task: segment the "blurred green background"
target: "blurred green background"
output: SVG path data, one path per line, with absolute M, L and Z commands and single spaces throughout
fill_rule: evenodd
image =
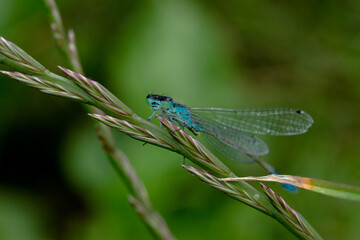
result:
M 216 0 L 212 1 L 194 0 L 143 1 L 117 0 L 59 0 L 58 4 L 66 27 L 75 29 L 80 56 L 87 76 L 104 84 L 139 115 L 145 118 L 152 114 L 144 100 L 148 93 L 169 95 L 190 106 L 213 106 L 230 108 L 253 107 L 290 107 L 301 108 L 313 116 L 315 123 L 307 134 L 288 137 L 266 137 L 271 153 L 264 158 L 283 173 L 317 178 L 360 186 L 360 174 L 360 1 L 272 1 L 266 0 L 248 1 Z M 78 104 L 38 92 L 1 75 L 0 80 L 0 239 L 13 240 L 54 239 L 153 239 L 127 201 L 127 191 L 104 156 L 89 119 Z M 153 205 L 163 215 L 177 239 L 296 239 L 283 226 L 269 217 L 232 199 L 202 183 L 181 168 L 182 159 L 180 155 L 139 142 L 116 132 L 118 146 L 124 150 L 148 188 Z M 0 0 L 0 35 L 17 44 L 45 66 L 58 73 L 57 65 L 67 66 L 53 41 L 43 3 L 39 0 Z M 302 214 L 325 239 L 360 239 L 360 203 L 331 198 L 303 190 L 296 194 L 287 193 L 275 184 L 269 183 L 291 206 Z M 223 160 L 241 176 L 266 174 L 259 166 L 241 164 Z

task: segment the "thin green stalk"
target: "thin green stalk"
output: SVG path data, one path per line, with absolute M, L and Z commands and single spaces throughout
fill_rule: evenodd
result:
M 148 193 L 143 183 L 138 176 L 125 153 L 118 148 L 116 148 L 114 138 L 110 128 L 96 121 L 95 124 L 96 133 L 110 162 L 127 187 L 131 194 L 129 197 L 129 201 L 153 235 L 160 239 L 175 239 L 175 238 L 160 214 L 153 209 Z M 60 50 L 65 58 L 72 68 L 75 71 L 83 74 L 83 69 L 78 55 L 74 33 L 71 29 L 66 36 L 59 10 L 54 0 L 45 0 L 45 5 L 48 11 L 51 24 L 51 28 L 55 39 Z M 106 96 L 112 94 L 94 82 L 92 85 L 86 83 L 92 83 L 88 80 L 85 84 L 77 83 L 79 87 L 87 87 L 86 90 L 93 88 L 98 88 L 99 92 L 104 91 Z M 118 98 L 114 96 L 109 99 L 112 104 L 108 105 L 107 106 L 116 111 L 122 103 L 117 101 L 113 102 L 110 100 Z M 102 114 L 104 113 L 95 107 L 88 105 L 84 105 L 87 112 Z M 97 95 L 92 95 L 96 100 L 101 101 L 104 95 L 98 98 Z M 122 114 L 126 113 L 120 112 Z
M 79 95 L 86 95 L 80 101 L 96 107 L 102 110 L 107 115 L 97 114 L 91 114 L 91 116 L 103 123 L 127 134 L 132 137 L 170 150 L 178 153 L 184 156 L 203 169 L 203 176 L 208 176 L 212 175 L 218 178 L 237 177 L 234 173 L 203 145 L 188 135 L 183 130 L 179 130 L 177 126 L 167 120 L 159 118 L 166 130 L 162 129 L 147 121 L 139 117 L 128 107 L 107 90 L 100 84 L 68 69 L 61 68 L 68 76 L 66 87 L 62 85 L 67 92 L 82 93 Z M 211 181 L 204 181 L 209 185 L 222 191 L 229 196 L 250 206 L 274 218 L 288 229 L 296 236 L 300 239 L 322 239 L 314 229 L 303 224 L 306 220 L 300 215 L 297 216 L 301 221 L 295 223 L 279 208 L 275 206 L 273 201 L 264 193 L 257 190 L 247 183 L 242 181 L 240 182 L 229 183 L 222 181 L 215 182 Z M 37 76 L 45 83 L 49 82 L 61 85 L 59 79 L 64 80 L 63 78 L 46 70 L 41 75 L 33 73 L 29 75 L 23 74 L 22 76 L 27 78 L 27 84 L 31 86 L 36 87 L 37 82 L 31 81 L 31 77 Z M 17 60 L 2 56 L 0 50 L 0 60 L 6 63 L 11 61 L 15 66 Z M 23 78 L 18 78 L 17 73 L 10 72 L 6 72 L 7 75 L 22 82 Z M 142 211 L 142 208 L 138 208 L 137 211 Z M 311 231 L 310 235 L 304 233 Z M 226 189 L 234 191 L 231 193 Z M 136 205 L 136 200 L 132 202 Z M 17 68 L 21 71 L 21 67 Z
M 207 169 L 210 173 L 206 171 L 193 168 L 193 167 L 184 166 L 184 168 L 209 185 L 223 192 L 229 196 L 250 206 L 270 216 L 278 221 L 300 239 L 322 239 L 320 235 L 311 227 L 303 228 L 303 223 L 307 223 L 306 226 L 310 226 L 304 218 L 299 214 L 297 214 L 298 222 L 294 222 L 280 211 L 272 202 L 267 195 L 257 190 L 250 185 L 243 181 L 237 182 L 230 182 L 221 181 L 218 177 L 231 176 L 236 176 L 207 149 L 200 143 L 187 134 L 172 123 L 164 119 L 158 118 L 168 131 L 182 146 L 186 152 L 182 152 L 177 146 L 149 130 L 138 126 L 127 121 L 118 119 L 110 116 L 106 116 L 95 114 L 91 114 L 91 116 L 105 124 L 139 140 L 146 142 L 177 152 L 185 156 L 194 163 L 204 169 Z M 308 234 L 310 228 L 310 234 Z

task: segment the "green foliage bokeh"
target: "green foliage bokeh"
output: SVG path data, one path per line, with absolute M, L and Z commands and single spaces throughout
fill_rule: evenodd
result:
M 359 186 L 360 152 L 360 18 L 358 1 L 230 1 L 173 0 L 167 1 L 63 0 L 58 2 L 66 28 L 73 28 L 76 34 L 79 53 L 87 76 L 102 83 L 138 114 L 146 119 L 152 112 L 145 103 L 145 96 L 149 93 L 169 95 L 190 106 L 214 106 L 228 108 L 255 107 L 290 107 L 301 108 L 313 116 L 315 123 L 308 133 L 298 136 L 265 138 L 270 148 L 270 154 L 264 158 L 282 173 L 317 178 Z M 88 118 L 75 103 L 42 94 L 0 75 L 0 101 L 2 108 L 0 120 L 0 239 L 89 239 L 153 239 L 127 201 L 127 191 L 106 159 Z M 286 229 L 274 220 L 204 185 L 181 168 L 182 159 L 180 155 L 136 141 L 116 132 L 117 145 L 127 154 L 147 188 L 154 207 L 163 215 L 177 239 L 295 239 Z M 60 73 L 56 66 L 61 65 L 67 67 L 52 38 L 45 9 L 40 0 L 0 0 L 0 35 L 21 47 L 50 70 Z M 286 192 L 275 184 L 269 184 L 296 210 L 300 212 L 325 239 L 358 239 L 360 235 L 359 203 L 336 199 L 305 191 L 301 191 L 295 195 Z M 241 176 L 266 174 L 258 165 L 245 165 L 223 160 Z

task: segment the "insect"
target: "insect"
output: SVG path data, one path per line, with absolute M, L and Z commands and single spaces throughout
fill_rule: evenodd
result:
M 293 135 L 305 133 L 313 123 L 312 117 L 308 114 L 301 110 L 289 108 L 268 108 L 228 109 L 211 107 L 205 108 L 194 107 L 189 107 L 183 104 L 175 102 L 171 97 L 153 94 L 149 94 L 146 98 L 146 102 L 154 111 L 148 119 L 149 120 L 157 114 L 178 125 L 182 128 L 187 128 L 197 136 L 201 131 L 210 144 L 226 157 L 232 160 L 246 163 L 257 162 L 271 174 L 278 174 L 276 170 L 271 165 L 260 158 L 260 156 L 266 155 L 269 151 L 268 147 L 264 141 L 254 135 Z M 287 184 L 282 185 L 291 192 L 297 190 L 294 186 Z

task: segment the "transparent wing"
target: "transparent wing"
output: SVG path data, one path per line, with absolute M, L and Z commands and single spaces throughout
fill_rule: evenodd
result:
M 210 144 L 220 153 L 227 158 L 231 160 L 237 161 L 243 163 L 250 163 L 254 162 L 254 160 L 244 152 L 238 149 L 237 149 L 230 145 L 220 140 L 209 134 L 203 134 L 203 135 Z
M 215 123 L 199 116 L 193 115 L 192 120 L 201 126 L 201 131 L 205 133 L 204 136 L 212 146 L 229 159 L 246 163 L 255 161 L 245 153 L 248 153 L 254 155 L 259 156 L 267 154 L 269 150 L 265 142 L 257 137 L 230 127 Z
M 286 108 L 281 108 L 255 109 L 257 108 L 249 109 L 233 109 L 211 108 L 189 108 L 193 116 L 199 116 L 215 123 L 241 131 L 257 134 L 270 135 L 291 135 L 300 134 L 306 132 L 313 122 L 312 117 L 308 114 L 301 110 Z

